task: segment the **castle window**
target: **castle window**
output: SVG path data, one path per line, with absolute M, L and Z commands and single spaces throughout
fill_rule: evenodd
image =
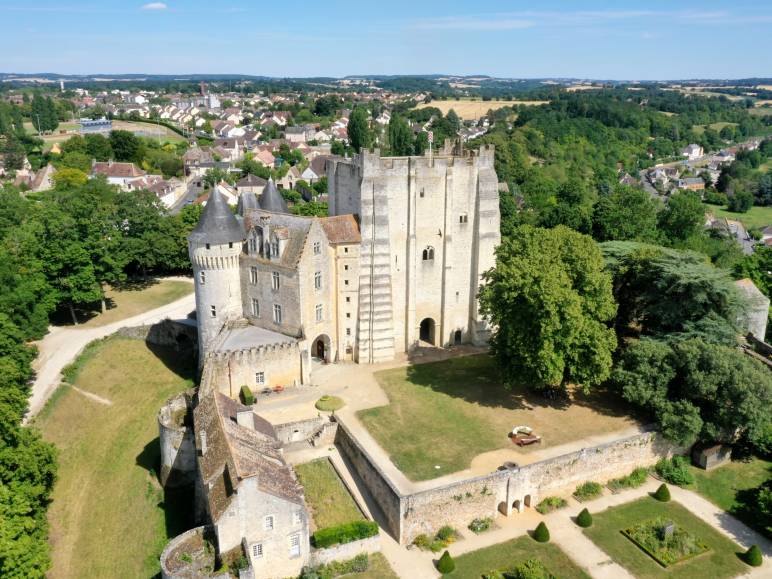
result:
M 321 252 L 321 243 L 317 241 L 318 242 L 314 242 L 313 247 L 313 252 L 315 255 L 319 255 Z
M 229 242 L 229 249 L 232 249 L 233 247 L 233 242 Z
M 252 298 L 251 302 L 252 308 L 252 312 L 254 316 L 259 317 L 260 314 L 259 303 L 258 299 L 254 298 Z
M 344 253 L 348 253 L 349 249 L 348 247 L 344 247 Z
M 464 224 L 468 222 L 468 215 L 465 213 L 464 213 L 459 216 L 459 223 Z
M 424 188 L 421 188 L 420 191 L 419 196 L 422 198 L 424 198 L 425 194 Z
M 265 376 L 264 372 L 260 371 L 255 373 L 255 382 L 257 385 L 261 385 L 265 384 Z
M 279 273 L 274 271 L 273 273 L 272 271 L 272 289 L 276 291 L 280 289 L 280 280 Z
M 258 281 L 258 271 L 257 267 L 252 266 L 251 268 L 250 266 L 250 281 L 252 285 L 257 285 Z
M 350 303 L 351 300 L 350 297 L 347 296 L 345 299 L 346 302 L 349 303 Z
M 207 448 L 207 435 L 206 431 L 202 431 L 200 434 L 200 448 L 201 454 L 202 456 L 206 454 Z
M 351 330 L 350 328 L 346 328 L 346 335 L 350 336 L 351 334 Z
M 429 246 L 423 250 L 422 255 L 422 259 L 425 261 L 433 260 L 434 258 L 434 248 L 430 246 Z
M 279 256 L 279 246 L 278 242 L 271 242 L 270 246 L 271 248 L 271 254 L 274 258 Z
M 346 318 L 350 318 L 351 316 L 351 314 L 350 313 L 346 313 Z
M 316 290 L 317 290 L 321 289 L 322 285 L 322 279 L 321 272 L 315 272 L 314 277 L 314 286 Z
M 344 280 L 344 285 L 347 286 L 349 285 L 349 280 Z
M 289 551 L 290 557 L 298 557 L 300 554 L 300 534 L 294 534 L 290 536 L 290 549 Z
M 321 304 L 317 304 L 315 309 L 316 321 L 320 323 L 323 319 L 323 308 Z
M 302 516 L 300 512 L 296 510 L 293 514 L 293 524 L 301 524 L 302 522 Z
M 269 515 L 265 517 L 264 522 L 264 529 L 267 530 L 273 530 L 274 528 L 274 517 L 273 515 Z
M 250 254 L 253 254 L 257 253 L 257 242 L 256 238 L 253 238 L 249 239 L 249 250 Z
M 210 245 L 211 244 L 207 243 L 206 242 L 205 247 L 208 251 L 210 249 Z
M 206 282 L 206 273 L 205 271 L 201 271 L 200 273 L 199 271 L 199 278 L 201 285 L 204 285 Z
M 262 558 L 263 554 L 263 547 L 262 543 L 256 543 L 251 546 L 251 549 L 253 558 Z
M 348 271 L 349 267 L 348 265 L 344 265 L 344 270 L 347 271 Z
M 275 323 L 280 324 L 282 323 L 282 310 L 281 305 L 277 304 L 274 304 L 273 309 L 273 318 Z
M 215 305 L 211 305 L 210 308 L 211 317 L 216 317 L 217 315 L 216 311 L 216 307 Z

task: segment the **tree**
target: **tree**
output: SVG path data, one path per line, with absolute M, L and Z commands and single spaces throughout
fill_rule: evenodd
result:
M 372 136 L 369 126 L 369 120 L 367 112 L 364 107 L 359 106 L 354 108 L 351 114 L 347 128 L 348 139 L 355 152 L 359 153 L 361 149 L 370 147 Z
M 330 95 L 326 95 L 316 100 L 314 106 L 314 115 L 328 117 L 333 116 L 340 105 L 340 99 L 337 95 L 331 94 Z
M 414 154 L 419 156 L 424 155 L 425 151 L 429 148 L 428 135 L 425 131 L 419 131 L 415 136 L 414 142 L 413 144 Z
M 749 565 L 755 567 L 760 567 L 763 563 L 763 558 L 762 553 L 758 545 L 754 544 L 747 549 L 743 556 L 744 561 Z
M 611 194 L 600 197 L 594 209 L 593 220 L 593 236 L 599 241 L 622 240 L 645 241 L 654 241 L 657 237 L 657 214 L 659 210 L 659 203 L 647 192 L 638 188 L 626 186 L 618 186 Z
M 549 542 L 550 538 L 550 534 L 546 525 L 542 520 L 537 526 L 533 533 L 533 537 L 537 542 L 544 543 Z
M 728 209 L 731 211 L 741 213 L 745 213 L 753 207 L 754 201 L 754 197 L 751 192 L 743 190 L 744 191 L 735 191 L 734 194 L 729 197 Z
M 394 113 L 389 122 L 388 131 L 390 148 L 392 156 L 407 156 L 413 154 L 414 149 L 412 132 L 406 120 L 400 116 Z
M 113 157 L 113 152 L 110 140 L 102 134 L 88 134 L 84 137 L 85 147 L 85 152 L 93 159 L 104 162 Z
M 143 147 L 141 141 L 133 133 L 123 130 L 114 130 L 110 132 L 109 141 L 115 160 L 119 161 L 140 163 L 143 156 Z
M 76 168 L 62 167 L 53 175 L 53 180 L 56 188 L 68 189 L 80 186 L 85 185 L 88 180 L 88 175 L 84 172 Z
M 592 517 L 587 508 L 584 508 L 577 517 L 576 521 L 578 525 L 583 528 L 588 528 L 592 525 L 593 521 Z
M 445 118 L 449 124 L 451 129 L 454 134 L 461 128 L 461 121 L 456 112 L 451 108 L 446 115 Z
M 768 410 L 772 401 L 772 377 L 766 368 L 735 348 L 709 343 L 697 338 L 661 340 L 646 338 L 634 342 L 625 349 L 611 381 L 628 401 L 650 413 L 657 422 L 666 437 L 681 444 L 690 444 L 696 441 L 734 443 L 741 435 L 762 452 L 769 449 L 772 442 L 772 417 Z
M 701 232 L 705 219 L 705 211 L 700 198 L 696 193 L 689 191 L 674 193 L 670 198 L 665 208 L 659 215 L 659 226 L 663 233 L 671 240 L 684 240 Z
M 602 254 L 593 239 L 562 226 L 549 230 L 522 225 L 496 249 L 496 266 L 483 275 L 484 284 L 480 291 L 480 311 L 494 327 L 490 346 L 508 383 L 527 383 L 539 388 L 544 386 L 565 388 L 567 384 L 572 383 L 588 388 L 605 380 L 611 373 L 612 354 L 616 345 L 615 331 L 607 326 L 616 312 L 610 276 L 605 272 Z
M 555 203 L 550 205 L 542 214 L 540 225 L 547 227 L 553 227 L 557 225 L 564 225 L 582 233 L 590 233 L 592 226 L 592 217 L 594 203 L 597 197 L 583 182 L 577 179 L 572 179 L 560 185 L 555 197 Z
M 654 494 L 655 499 L 661 502 L 670 502 L 671 498 L 670 492 L 666 484 L 662 483 L 657 489 Z
M 772 292 L 772 258 L 772 247 L 760 244 L 755 247 L 753 253 L 744 257 L 735 267 L 733 272 L 735 279 L 750 278 L 762 293 L 769 297 Z

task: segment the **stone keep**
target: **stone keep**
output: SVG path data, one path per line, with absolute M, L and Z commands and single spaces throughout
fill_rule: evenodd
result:
M 489 329 L 479 313 L 477 297 L 482 273 L 495 265 L 494 249 L 500 241 L 500 225 L 498 181 L 494 168 L 494 149 L 487 145 L 475 151 L 452 150 L 448 145 L 436 157 L 381 157 L 378 151 L 361 153 L 354 158 L 327 163 L 331 215 L 356 214 L 360 219 L 361 239 L 359 269 L 358 359 L 361 364 L 391 360 L 396 353 L 409 351 L 419 340 L 443 347 L 458 343 L 484 344 L 489 337 Z
M 199 335 L 199 366 L 203 365 L 206 353 L 212 350 L 212 343 L 226 322 L 240 318 L 242 314 L 240 267 L 239 261 L 245 236 L 242 224 L 235 217 L 217 188 L 214 188 L 206 205 L 199 222 L 188 237 L 190 257 L 194 274 L 196 305 Z

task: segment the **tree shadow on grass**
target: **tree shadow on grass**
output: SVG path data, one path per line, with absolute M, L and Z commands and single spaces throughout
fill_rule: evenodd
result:
M 171 371 L 186 381 L 195 381 L 197 374 L 197 353 L 194 348 L 195 344 L 188 339 L 179 340 L 176 347 L 155 344 L 146 340 L 146 344 L 149 350 Z
M 570 397 L 560 396 L 548 397 L 549 391 L 535 391 L 522 384 L 506 388 L 493 358 L 487 354 L 476 355 L 452 358 L 438 362 L 412 365 L 406 368 L 406 377 L 409 382 L 472 403 L 487 407 L 514 410 L 533 410 L 544 408 L 567 410 L 572 404 L 589 407 L 601 414 L 611 416 L 624 416 L 630 414 L 630 410 L 625 402 L 614 392 L 606 388 L 596 387 L 586 394 L 577 389 L 572 392 Z

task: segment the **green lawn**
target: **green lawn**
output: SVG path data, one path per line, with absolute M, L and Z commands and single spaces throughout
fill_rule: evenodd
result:
M 107 311 L 100 313 L 100 304 L 93 305 L 96 309 L 89 311 L 78 311 L 80 327 L 101 326 L 131 317 L 173 302 L 195 291 L 192 282 L 173 280 L 164 280 L 158 281 L 152 280 L 146 283 L 128 283 L 121 287 L 109 288 L 106 293 Z M 67 324 L 72 322 L 68 312 L 61 318 L 61 322 Z
M 732 220 L 740 220 L 748 229 L 759 229 L 772 224 L 772 206 L 753 206 L 747 213 L 741 213 L 729 212 L 726 208 L 716 205 L 706 204 L 706 211 L 712 212 L 716 218 L 726 218 Z
M 709 125 L 710 128 L 718 132 L 722 129 L 727 126 L 738 126 L 738 123 L 728 122 L 716 122 Z M 694 125 L 692 128 L 696 134 L 701 134 L 705 131 L 706 125 Z
M 442 577 L 456 579 L 479 579 L 483 574 L 493 570 L 507 568 L 531 558 L 539 559 L 553 575 L 562 579 L 590 579 L 588 575 L 580 568 L 556 545 L 549 543 L 538 543 L 529 536 L 522 537 L 465 554 L 454 559 L 456 566 L 455 572 Z
M 369 555 L 369 566 L 368 570 L 362 573 L 355 573 L 344 576 L 349 579 L 400 579 L 393 570 L 385 557 L 382 553 L 374 553 Z
M 661 503 L 649 496 L 593 515 L 593 526 L 582 531 L 616 562 L 624 567 L 639 579 L 671 577 L 681 579 L 721 579 L 734 577 L 750 569 L 736 555 L 742 551 L 740 547 L 707 524 L 690 513 L 686 508 L 675 502 Z M 694 558 L 672 565 L 666 570 L 620 532 L 624 529 L 660 516 L 671 520 L 706 544 L 711 550 Z
M 481 453 L 514 446 L 507 435 L 515 425 L 528 425 L 543 438 L 542 442 L 517 451 L 527 453 L 593 435 L 617 431 L 636 424 L 625 412 L 625 406 L 600 389 L 589 395 L 575 394 L 572 404 L 553 403 L 521 386 L 508 390 L 501 385 L 493 359 L 486 355 L 455 357 L 441 362 L 417 365 L 379 372 L 375 376 L 389 398 L 390 405 L 359 411 L 359 418 L 401 471 L 411 480 L 426 480 L 468 468 L 473 458 Z
M 700 494 L 724 510 L 732 514 L 750 526 L 755 528 L 760 532 L 768 534 L 761 522 L 757 520 L 755 503 L 749 491 L 759 486 L 772 477 L 772 462 L 755 458 L 746 462 L 734 461 L 710 471 L 706 471 L 695 467 L 690 468 L 696 480 L 692 489 Z
M 157 479 L 159 455 L 157 412 L 168 397 L 192 386 L 193 357 L 155 346 L 151 349 L 141 340 L 111 338 L 88 347 L 74 377 L 76 387 L 109 400 L 109 405 L 92 400 L 68 386 L 61 386 L 35 421 L 45 439 L 56 444 L 59 454 L 58 477 L 49 514 L 53 565 L 48 578 L 78 578 L 151 577 L 160 571 L 158 556 L 168 540 L 187 528 L 194 499 L 182 493 L 164 495 Z
M 304 488 L 306 501 L 311 511 L 316 530 L 365 519 L 364 517 L 328 459 L 324 458 L 295 466 L 295 470 L 299 480 Z

